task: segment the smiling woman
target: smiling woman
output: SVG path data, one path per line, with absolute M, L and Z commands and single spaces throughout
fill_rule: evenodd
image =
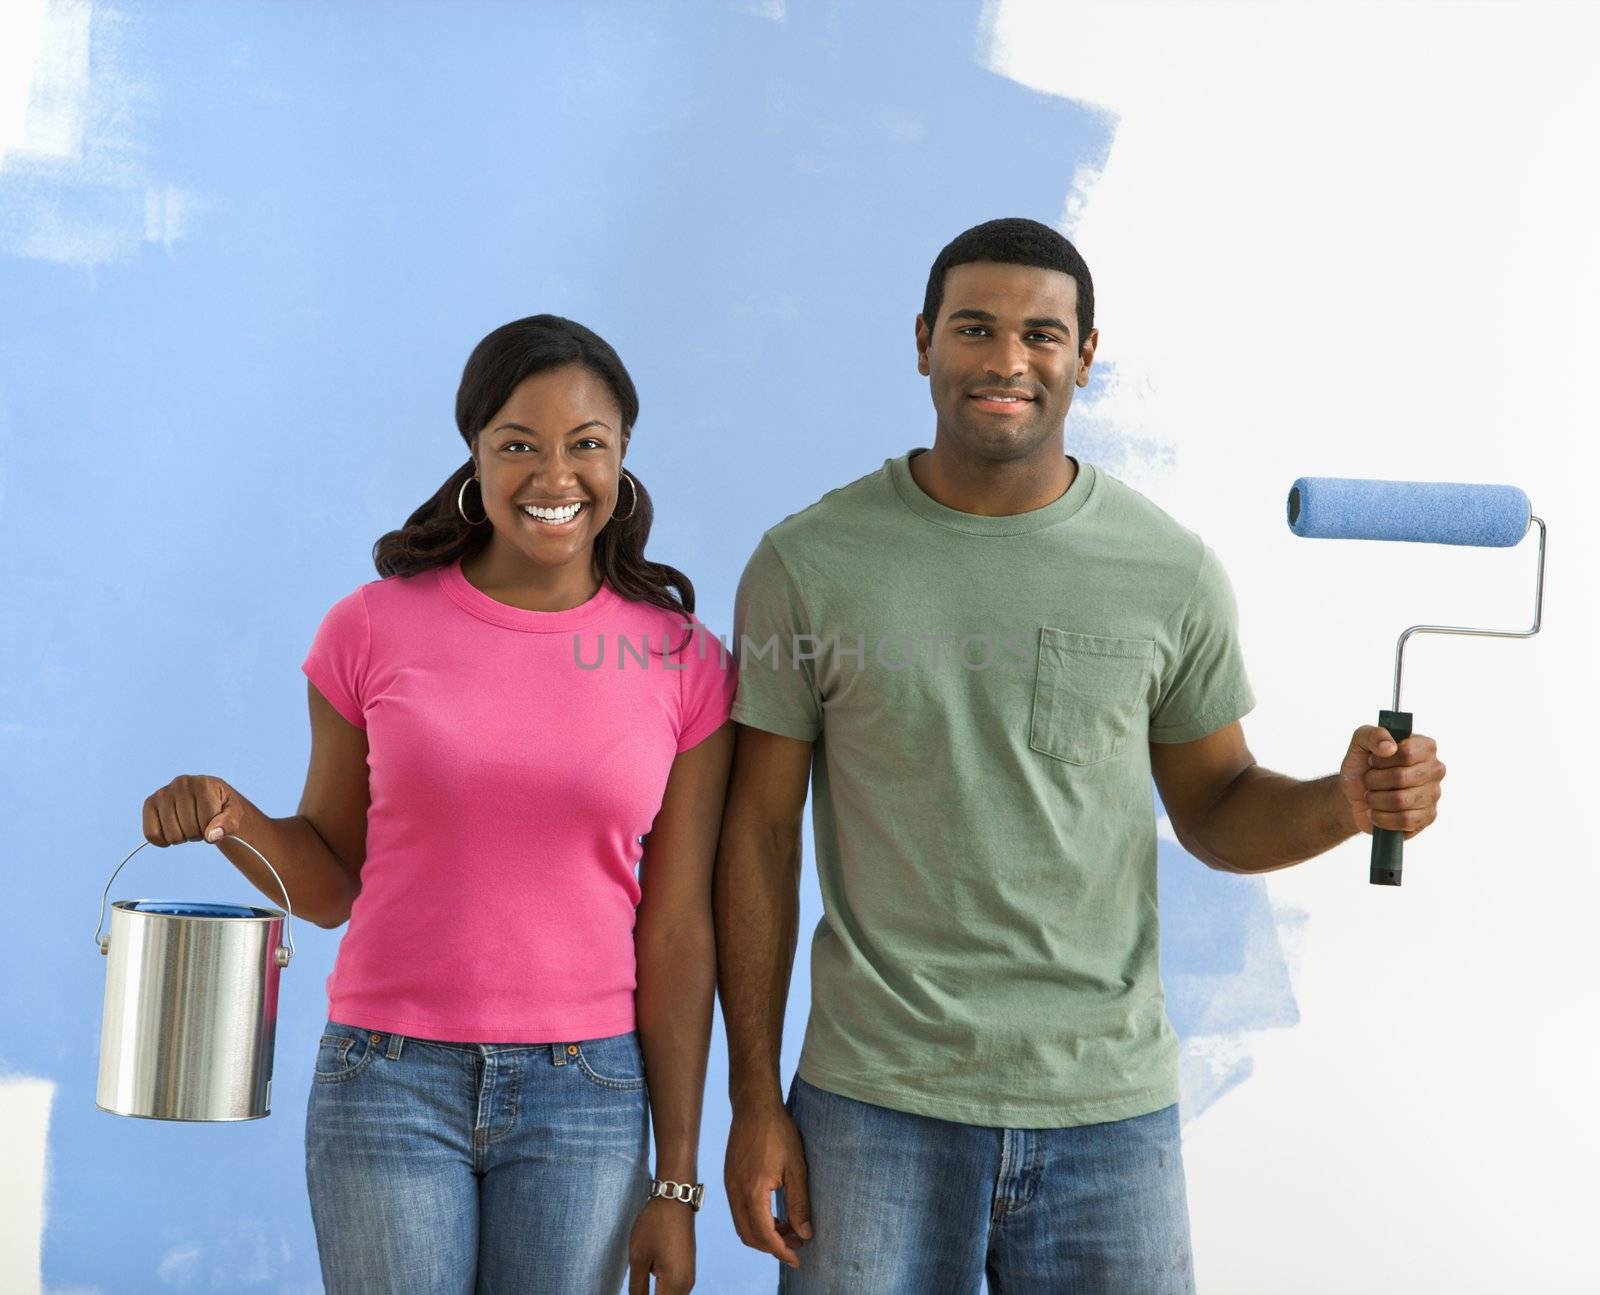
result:
M 728 718 L 736 677 L 700 636 L 688 577 L 642 556 L 652 519 L 648 494 L 621 466 L 639 406 L 632 382 L 612 347 L 580 324 L 543 314 L 497 328 L 471 352 L 455 409 L 471 457 L 406 523 L 374 546 L 379 578 L 353 591 L 327 611 L 306 659 L 313 748 L 298 814 L 272 819 L 217 777 L 181 776 L 145 802 L 145 836 L 155 845 L 209 839 L 257 885 L 266 884 L 230 843 L 230 832 L 275 859 L 297 914 L 342 935 L 306 1122 L 306 1180 L 329 1295 L 532 1288 L 571 1295 L 618 1289 L 629 1266 L 664 1295 L 682 1295 L 693 1282 L 698 1134 L 715 976 L 709 888 L 733 741 Z M 577 631 L 649 645 L 637 671 L 585 670 L 576 656 Z
M 653 501 L 636 476 L 621 467 L 640 407 L 633 381 L 612 346 L 587 327 L 559 316 L 542 314 L 507 323 L 482 339 L 467 360 L 457 397 L 455 421 L 472 455 L 399 529 L 384 534 L 374 546 L 374 562 L 380 576 L 413 575 L 459 562 L 475 586 L 500 598 L 513 588 L 536 591 L 528 610 L 564 611 L 593 597 L 602 579 L 624 597 L 675 612 L 694 612 L 693 585 L 681 571 L 643 557 L 653 520 Z M 572 560 L 592 547 L 592 562 Z

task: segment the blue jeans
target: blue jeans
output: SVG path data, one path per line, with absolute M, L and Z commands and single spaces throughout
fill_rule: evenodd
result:
M 797 1250 L 800 1268 L 780 1268 L 779 1291 L 794 1295 L 974 1295 L 986 1277 L 991 1295 L 1192 1295 L 1194 1289 L 1177 1107 L 1108 1123 L 1052 1129 L 1003 1129 L 948 1122 L 878 1107 L 820 1090 L 796 1077 L 788 1103 L 806 1152 L 814 1237 Z
M 628 1236 L 648 1193 L 648 1114 L 642 1057 L 636 1033 L 566 1044 L 522 1045 L 439 1043 L 328 1022 L 321 1040 L 307 1116 L 306 1175 L 327 1295 L 497 1295 L 533 1291 L 590 1295 L 619 1290 L 625 1277 Z

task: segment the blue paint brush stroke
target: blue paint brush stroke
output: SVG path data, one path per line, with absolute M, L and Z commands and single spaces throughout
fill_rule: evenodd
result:
M 1264 880 L 1210 870 L 1174 843 L 1158 840 L 1158 877 L 1162 931 L 1162 973 L 1168 1016 L 1184 1047 L 1182 1070 L 1183 1118 L 1188 1123 L 1250 1075 L 1253 1067 L 1246 1048 L 1251 1032 L 1295 1026 L 1300 1019 L 1278 926 Z

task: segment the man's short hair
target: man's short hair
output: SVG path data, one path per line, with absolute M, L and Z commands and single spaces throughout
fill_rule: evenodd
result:
M 935 258 L 928 278 L 922 316 L 929 330 L 933 329 L 943 297 L 945 273 L 955 266 L 976 262 L 993 262 L 1031 266 L 1064 272 L 1076 281 L 1076 318 L 1079 347 L 1093 328 L 1093 286 L 1088 267 L 1074 246 L 1059 232 L 1039 222 L 1024 218 L 1002 218 L 979 224 L 958 235 Z

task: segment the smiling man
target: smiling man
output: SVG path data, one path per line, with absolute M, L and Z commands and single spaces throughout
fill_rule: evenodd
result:
M 1076 249 L 1048 226 L 1013 218 L 963 232 L 934 261 L 916 331 L 917 360 L 937 412 L 934 446 L 897 457 L 767 531 L 748 564 L 737 595 L 738 741 L 716 877 L 718 948 L 734 1114 L 725 1169 L 731 1209 L 742 1240 L 782 1259 L 781 1290 L 822 1295 L 1000 1292 L 1164 1295 L 1194 1290 L 1178 1120 L 1177 1041 L 1166 1017 L 1159 974 L 1153 776 L 1180 842 L 1210 867 L 1250 874 L 1301 863 L 1376 825 L 1413 835 L 1433 820 L 1444 770 L 1426 736 L 1395 744 L 1376 726 L 1355 729 L 1337 775 L 1301 782 L 1257 767 L 1238 722 L 1252 707 L 1228 579 L 1211 549 L 1140 494 L 1063 449 L 1072 394 L 1087 384 L 1097 345 L 1091 277 Z M 778 1062 L 798 915 L 800 820 L 809 780 L 824 914 L 812 942 L 812 1001 L 804 1049 L 785 1105 Z

